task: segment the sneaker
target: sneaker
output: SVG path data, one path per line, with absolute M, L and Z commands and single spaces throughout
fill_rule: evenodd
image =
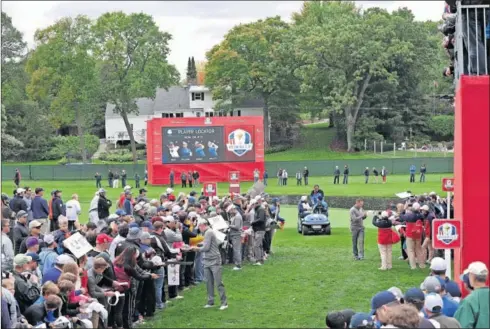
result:
M 404 260 L 404 258 L 405 257 L 401 256 L 397 259 L 402 260 Z
M 355 260 L 359 260 L 359 257 L 358 256 L 354 256 L 353 259 Z
M 205 309 L 214 307 L 214 305 L 206 304 L 204 307 Z
M 184 299 L 184 296 L 179 295 L 174 298 L 176 299 Z
M 386 271 L 388 269 L 384 268 L 380 267 L 382 268 L 378 268 L 378 270 L 382 271 Z
M 256 266 L 262 266 L 263 264 L 259 262 L 257 262 L 252 265 Z
M 243 268 L 236 266 L 232 269 L 235 271 L 241 270 Z
M 219 310 L 223 311 L 221 310 L 226 310 L 228 308 L 228 304 L 224 304 L 226 305 L 222 305 L 219 309 Z
M 186 287 L 182 290 L 186 291 L 190 289 L 189 287 Z

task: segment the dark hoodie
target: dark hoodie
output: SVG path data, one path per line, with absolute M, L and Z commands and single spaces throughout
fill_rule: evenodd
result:
M 266 227 L 266 215 L 265 210 L 261 205 L 257 204 L 255 207 L 255 211 L 254 220 L 251 224 L 254 232 L 263 231 L 265 231 Z

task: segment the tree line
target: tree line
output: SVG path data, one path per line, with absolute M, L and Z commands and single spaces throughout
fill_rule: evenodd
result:
M 348 151 L 352 151 L 367 139 L 399 141 L 407 138 L 410 127 L 418 140 L 431 140 L 435 135 L 444 136 L 448 132 L 434 132 L 430 118 L 436 114 L 452 114 L 452 104 L 434 99 L 435 95 L 453 93 L 451 80 L 444 80 L 439 68 L 447 60 L 441 46 L 441 37 L 438 33 L 437 22 L 420 22 L 415 20 L 412 12 L 404 7 L 390 13 L 380 7 L 363 10 L 350 1 L 312 1 L 304 3 L 301 10 L 293 15 L 290 24 L 277 17 L 272 17 L 247 24 L 237 25 L 228 32 L 221 43 L 213 47 L 207 54 L 206 83 L 223 106 L 233 106 L 251 93 L 264 100 L 264 128 L 271 126 L 272 134 L 266 134 L 266 146 L 272 139 L 280 137 L 286 141 L 300 113 L 309 113 L 314 117 L 326 112 L 336 130 L 338 139 Z
M 439 70 L 447 60 L 442 49 L 436 22 L 416 22 L 411 11 L 405 8 L 391 12 L 378 8 L 363 10 L 350 1 L 335 2 L 305 2 L 300 11 L 293 14 L 291 22 L 286 22 L 279 17 L 272 17 L 233 27 L 220 43 L 207 52 L 204 72 L 197 69 L 193 58 L 188 59 L 188 79 L 201 80 L 212 90 L 214 99 L 218 100 L 217 109 L 236 107 L 244 98 L 256 97 L 263 100 L 266 145 L 291 143 L 291 131 L 297 128 L 300 114 L 308 112 L 313 118 L 327 113 L 338 139 L 346 150 L 352 151 L 366 139 L 400 141 L 406 138 L 411 128 L 414 138 L 429 140 L 434 138 L 449 139 L 453 136 L 444 130 L 451 126 L 452 104 L 434 99 L 436 95 L 452 93 L 452 81 L 445 80 Z M 53 136 L 67 130 L 79 137 L 79 153 L 83 161 L 87 160 L 85 136 L 104 127 L 105 106 L 109 102 L 115 105 L 115 112 L 122 117 L 131 142 L 133 160 L 137 158 L 134 137 L 127 114 L 138 112 L 135 100 L 142 97 L 155 98 L 156 88 L 166 88 L 179 83 L 179 75 L 175 67 L 168 63 L 170 34 L 159 30 L 150 14 L 111 12 L 94 19 L 83 16 L 62 18 L 49 27 L 35 31 L 35 48 L 28 51 L 22 35 L 13 25 L 9 16 L 2 12 L 2 155 L 4 159 L 23 160 L 43 160 L 53 146 Z M 434 114 L 447 114 L 435 119 Z

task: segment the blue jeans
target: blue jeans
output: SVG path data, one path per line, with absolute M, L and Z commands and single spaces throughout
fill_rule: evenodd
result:
M 201 252 L 197 252 L 196 254 L 195 263 L 195 281 L 198 282 L 202 282 L 204 279 L 204 268 L 203 261 L 202 259 L 203 255 Z
M 156 301 L 156 307 L 158 308 L 162 308 L 163 306 L 162 298 L 162 294 L 165 277 L 165 272 L 163 267 L 159 268 L 155 273 L 159 275 L 160 277 L 155 280 Z

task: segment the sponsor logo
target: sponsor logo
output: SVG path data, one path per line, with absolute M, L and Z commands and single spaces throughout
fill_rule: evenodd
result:
M 212 124 L 212 122 L 210 118 L 208 117 L 206 117 L 204 121 L 204 124 L 208 125 Z
M 250 133 L 242 129 L 238 129 L 231 132 L 228 136 L 228 142 L 226 145 L 228 151 L 232 152 L 239 157 L 242 156 L 253 149 L 252 137 Z
M 443 223 L 445 224 L 439 226 L 438 229 L 437 235 L 437 239 L 443 243 L 448 245 L 457 240 L 458 238 L 458 234 L 456 226 L 453 225 L 449 223 Z

